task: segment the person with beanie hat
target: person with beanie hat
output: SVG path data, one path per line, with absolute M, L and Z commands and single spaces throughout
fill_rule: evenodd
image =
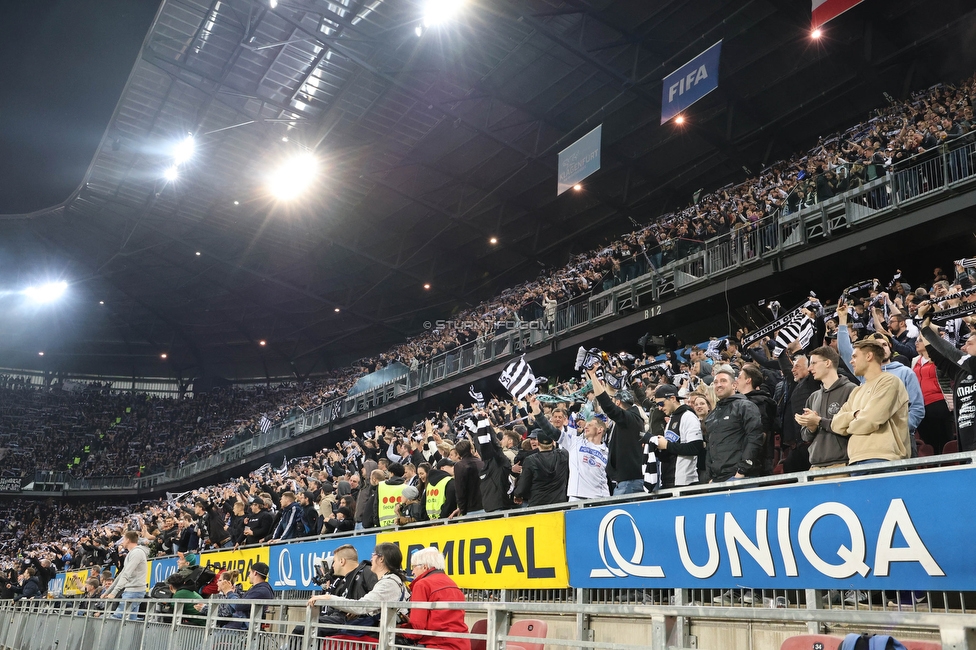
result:
M 424 505 L 420 499 L 420 492 L 415 486 L 404 486 L 401 493 L 402 501 L 398 502 L 394 508 L 396 525 L 403 525 L 420 521 L 424 521 L 427 519 Z

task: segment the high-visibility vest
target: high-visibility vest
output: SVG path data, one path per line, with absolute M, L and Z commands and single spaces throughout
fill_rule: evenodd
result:
M 426 510 L 428 517 L 432 520 L 440 517 L 441 508 L 446 500 L 445 491 L 446 486 L 454 478 L 448 475 L 444 477 L 437 483 L 428 485 L 426 489 Z
M 383 482 L 378 485 L 378 496 L 379 502 L 378 513 L 380 526 L 388 526 L 394 524 L 396 515 L 395 510 L 396 504 L 403 501 L 402 494 L 405 484 L 391 485 Z

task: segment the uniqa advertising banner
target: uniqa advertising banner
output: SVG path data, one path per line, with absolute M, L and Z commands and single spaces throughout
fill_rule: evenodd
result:
M 148 584 L 152 587 L 161 582 L 165 582 L 166 579 L 177 571 L 177 557 L 166 557 L 161 559 L 152 559 L 149 563 L 149 575 Z
M 579 588 L 725 588 L 947 590 L 973 590 L 976 579 L 976 557 L 960 548 L 960 541 L 976 538 L 976 515 L 969 493 L 976 482 L 976 469 L 962 467 L 789 486 L 782 486 L 583 509 L 566 512 L 566 528 L 575 532 L 567 541 L 571 586 Z
M 459 587 L 479 589 L 512 589 L 565 588 L 569 585 L 565 551 L 566 543 L 563 512 L 513 517 L 486 521 L 433 526 L 382 533 L 376 536 L 377 543 L 396 543 L 403 553 L 405 568 L 409 567 L 409 558 L 412 552 L 428 546 L 436 546 L 445 556 L 445 571 Z
M 344 545 L 351 545 L 356 549 L 359 561 L 369 560 L 377 542 L 375 535 L 359 535 L 345 538 L 329 539 L 306 542 L 271 545 L 270 550 L 270 572 L 269 581 L 274 589 L 314 590 L 319 588 L 313 580 L 316 574 L 316 567 L 334 554 L 335 549 Z

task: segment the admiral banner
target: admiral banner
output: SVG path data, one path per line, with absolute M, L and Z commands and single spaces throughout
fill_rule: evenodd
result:
M 405 566 L 409 566 L 409 557 L 414 551 L 427 546 L 436 546 L 445 556 L 447 573 L 461 588 L 503 589 L 567 588 L 569 584 L 566 560 L 566 539 L 563 512 L 513 517 L 488 521 L 442 525 L 377 534 L 376 543 L 396 543 L 403 553 Z
M 360 535 L 352 537 L 286 544 L 278 544 L 270 546 L 270 572 L 269 581 L 274 589 L 315 590 L 320 588 L 312 581 L 315 574 L 315 567 L 328 557 L 332 556 L 336 548 L 345 545 L 351 545 L 356 549 L 360 561 L 369 560 L 377 542 L 375 535 Z
M 719 66 L 722 40 L 667 76 L 662 82 L 662 97 L 661 124 L 665 123 L 717 88 L 719 75 Z
M 200 554 L 200 565 L 216 572 L 223 570 L 237 570 L 240 574 L 241 583 L 246 591 L 251 585 L 248 579 L 251 566 L 257 562 L 269 563 L 269 547 L 256 547 L 246 549 L 226 551 L 217 551 Z
M 85 593 L 85 584 L 90 575 L 89 569 L 88 570 L 72 571 L 66 572 L 63 585 L 63 594 L 69 596 L 77 596 Z
M 976 538 L 976 509 L 968 496 L 976 479 L 976 469 L 969 467 L 751 490 L 566 511 L 566 528 L 574 531 L 567 544 L 571 586 L 579 588 L 749 588 L 971 591 L 976 581 L 976 555 L 960 551 L 959 541 Z

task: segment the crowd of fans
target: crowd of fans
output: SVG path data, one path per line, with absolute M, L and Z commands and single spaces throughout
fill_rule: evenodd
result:
M 200 550 L 306 537 L 580 499 L 590 499 L 698 483 L 898 459 L 947 451 L 976 449 L 972 360 L 957 350 L 976 356 L 973 316 L 959 317 L 938 328 L 927 323 L 932 311 L 976 302 L 976 293 L 945 299 L 976 287 L 976 269 L 956 263 L 951 279 L 939 270 L 911 285 L 904 277 L 862 286 L 839 301 L 812 298 L 802 309 L 811 326 L 790 342 L 773 333 L 744 347 L 745 330 L 695 346 L 674 345 L 664 355 L 610 355 L 594 350 L 584 355 L 578 374 L 522 401 L 491 396 L 482 404 L 460 404 L 454 413 L 432 414 L 409 429 L 378 426 L 312 456 L 265 466 L 235 480 L 152 501 L 111 505 L 18 501 L 0 507 L 0 546 L 4 570 L 15 572 L 22 590 L 33 577 L 25 569 L 42 561 L 58 569 L 121 566 L 119 542 L 125 529 L 137 530 L 150 556 L 198 554 Z M 871 383 L 872 401 L 864 400 L 861 381 Z
M 304 382 L 288 382 L 275 386 L 218 389 L 181 399 L 168 399 L 117 391 L 103 384 L 39 387 L 16 377 L 0 377 L 0 459 L 4 476 L 32 477 L 35 470 L 68 471 L 78 477 L 147 474 L 175 466 L 245 440 L 257 433 L 262 415 L 274 421 L 298 408 L 309 409 L 345 395 L 359 377 L 399 361 L 415 371 L 421 362 L 475 340 L 490 338 L 512 321 L 536 320 L 553 321 L 556 304 L 606 289 L 694 252 L 708 238 L 755 229 L 764 217 L 786 214 L 872 180 L 903 161 L 933 151 L 950 140 L 972 136 L 976 75 L 957 86 L 941 84 L 877 110 L 869 120 L 821 140 L 808 154 L 777 163 L 740 185 L 719 189 L 681 210 L 660 217 L 596 251 L 575 255 L 565 267 L 543 272 L 536 280 L 508 289 L 499 296 L 453 315 L 445 326 L 432 328 L 387 352 Z

